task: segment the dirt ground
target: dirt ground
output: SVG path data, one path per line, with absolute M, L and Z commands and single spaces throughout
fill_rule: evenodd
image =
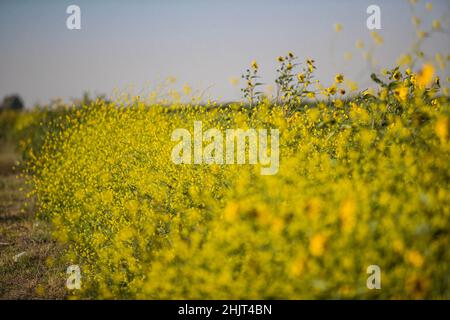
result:
M 0 299 L 64 299 L 66 295 L 64 273 L 64 269 L 54 263 L 58 250 L 57 245 L 51 240 L 48 228 L 44 222 L 38 222 L 35 218 L 35 207 L 33 202 L 26 198 L 27 188 L 24 178 L 20 177 L 20 169 L 17 164 L 20 159 L 19 155 L 15 150 L 14 145 L 6 143 L 0 143 Z M 24 205 L 28 201 L 28 206 Z

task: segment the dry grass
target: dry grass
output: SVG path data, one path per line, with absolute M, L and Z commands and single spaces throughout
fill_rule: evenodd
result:
M 53 264 L 54 258 L 58 253 L 58 249 L 56 245 L 51 239 L 46 225 L 41 222 L 36 222 L 34 215 L 35 210 L 32 202 L 28 207 L 24 206 L 26 199 L 26 186 L 23 178 L 17 178 L 17 170 L 13 169 L 15 162 L 21 158 L 14 150 L 14 145 L 1 143 L 0 148 L 0 299 L 62 299 L 66 295 L 64 283 L 64 267 Z M 21 253 L 25 253 L 15 259 L 14 257 Z

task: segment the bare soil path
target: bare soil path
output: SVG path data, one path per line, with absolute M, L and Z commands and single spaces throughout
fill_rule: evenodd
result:
M 48 228 L 44 223 L 36 221 L 34 204 L 31 200 L 30 206 L 25 206 L 27 189 L 24 179 L 19 177 L 19 169 L 14 168 L 21 156 L 15 151 L 14 145 L 6 143 L 0 143 L 0 299 L 63 299 L 65 295 L 64 270 L 54 262 L 58 251 L 56 244 L 51 240 Z

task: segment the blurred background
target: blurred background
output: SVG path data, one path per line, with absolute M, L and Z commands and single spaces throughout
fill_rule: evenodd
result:
M 253 59 L 258 62 L 264 83 L 272 84 L 275 77 L 276 57 L 292 51 L 303 61 L 307 58 L 315 59 L 317 67 L 317 78 L 325 84 L 330 83 L 336 73 L 344 73 L 347 78 L 358 82 L 361 89 L 370 83 L 370 71 L 382 67 L 393 68 L 401 55 L 409 51 L 417 36 L 417 32 L 432 29 L 433 22 L 438 18 L 443 28 L 448 30 L 450 6 L 449 0 L 419 1 L 395 0 L 344 0 L 340 1 L 282 0 L 213 1 L 209 0 L 119 1 L 62 1 L 0 0 L 0 97 L 18 93 L 27 107 L 37 103 L 45 104 L 57 97 L 67 101 L 88 92 L 94 96 L 104 94 L 109 97 L 120 91 L 144 95 L 165 82 L 179 90 L 187 85 L 204 93 L 203 97 L 221 101 L 240 99 L 239 78 Z M 449 34 L 442 31 L 424 39 L 422 47 L 426 59 L 435 59 L 437 54 L 445 60 L 450 50 Z M 370 30 L 366 28 L 367 6 L 375 4 L 381 8 L 381 30 L 376 31 L 384 42 L 376 44 Z M 81 30 L 68 30 L 66 26 L 66 7 L 76 3 L 81 9 Z M 411 18 L 415 15 L 420 16 L 420 22 Z

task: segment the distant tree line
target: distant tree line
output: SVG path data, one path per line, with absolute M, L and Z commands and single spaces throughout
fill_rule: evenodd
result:
M 24 105 L 23 101 L 19 95 L 15 94 L 11 95 L 5 96 L 1 104 L 0 105 L 0 110 L 20 110 L 24 109 Z

